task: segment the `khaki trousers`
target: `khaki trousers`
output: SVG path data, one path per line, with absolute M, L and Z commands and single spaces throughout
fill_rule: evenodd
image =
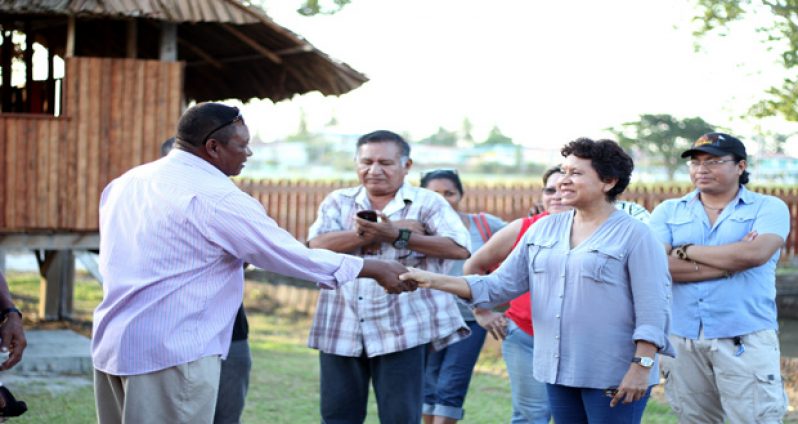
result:
M 740 337 L 745 350 L 738 355 L 740 348 L 732 339 L 704 339 L 702 330 L 698 340 L 674 336 L 669 337 L 676 350 L 676 358 L 661 356 L 661 368 L 666 380 L 665 392 L 671 407 L 681 423 L 711 424 L 727 422 L 733 424 L 780 423 L 787 407 L 787 401 L 780 373 L 780 352 L 777 334 L 772 330 L 765 330 Z
M 220 375 L 220 358 L 216 356 L 208 356 L 195 361 L 147 374 L 127 376 L 114 376 L 95 369 L 94 374 L 95 397 L 99 424 L 178 423 L 204 423 L 211 424 L 213 420 Z

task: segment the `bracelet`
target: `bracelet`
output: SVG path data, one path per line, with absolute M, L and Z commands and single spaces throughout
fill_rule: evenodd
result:
M 22 314 L 20 310 L 14 307 L 10 307 L 0 311 L 0 323 L 4 323 L 7 319 L 7 315 L 11 313 L 15 313 L 19 315 L 20 319 L 22 319 Z
M 678 247 L 676 250 L 676 254 L 679 259 L 685 260 L 689 260 L 689 258 L 687 254 L 687 248 L 693 245 L 692 243 L 688 243 Z

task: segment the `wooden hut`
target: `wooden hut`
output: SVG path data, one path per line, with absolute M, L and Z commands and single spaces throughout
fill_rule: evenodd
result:
M 276 101 L 315 90 L 327 95 L 342 95 L 367 81 L 364 75 L 324 54 L 298 35 L 275 23 L 259 8 L 234 0 L 0 0 L 0 206 L 0 249 L 24 248 L 37 250 L 42 278 L 42 300 L 39 314 L 46 319 L 68 318 L 71 313 L 71 290 L 75 249 L 98 249 L 98 201 L 102 188 L 111 180 L 132 167 L 158 158 L 160 143 L 173 134 L 177 120 L 189 101 L 266 98 Z M 57 73 L 62 63 L 63 75 Z

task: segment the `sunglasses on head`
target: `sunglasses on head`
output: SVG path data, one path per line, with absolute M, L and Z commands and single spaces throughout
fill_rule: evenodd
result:
M 210 138 L 214 133 L 228 126 L 240 121 L 243 121 L 243 117 L 240 111 L 236 107 L 237 114 L 234 118 L 216 127 L 207 133 L 207 134 L 203 139 L 201 144 L 205 144 Z

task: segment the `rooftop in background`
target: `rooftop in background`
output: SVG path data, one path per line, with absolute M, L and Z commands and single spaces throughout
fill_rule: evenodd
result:
M 125 57 L 130 21 L 139 25 L 136 32 L 137 58 L 158 58 L 158 42 L 162 22 L 177 24 L 178 51 L 177 60 L 186 62 L 184 86 L 187 100 L 205 101 L 236 98 L 245 101 L 254 98 L 267 98 L 276 101 L 316 90 L 325 95 L 341 95 L 362 85 L 368 78 L 344 63 L 334 60 L 300 36 L 276 23 L 260 8 L 234 0 L 110 0 L 100 1 L 66 0 L 59 1 L 45 0 L 0 0 L 0 11 L 4 16 L 3 29 L 25 30 L 25 25 L 33 26 L 37 41 L 62 56 L 66 46 L 67 17 L 76 17 L 75 56 Z

